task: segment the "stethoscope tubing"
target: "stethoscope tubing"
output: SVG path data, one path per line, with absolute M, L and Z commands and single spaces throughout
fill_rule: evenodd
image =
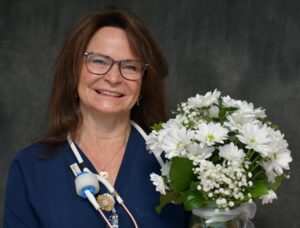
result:
M 113 195 L 117 202 L 121 205 L 128 215 L 132 221 L 135 227 L 135 228 L 139 228 L 138 227 L 137 223 L 129 209 L 126 206 L 123 200 L 112 185 L 103 177 L 97 173 L 96 174 L 92 172 L 86 167 L 84 167 L 83 170 L 85 172 L 92 173 L 97 176 L 98 181 L 104 185 L 108 191 L 109 192 Z M 100 214 L 103 218 L 109 227 L 110 228 L 114 228 L 104 214 L 94 197 L 90 192 L 87 192 L 87 194 L 88 198 L 91 203 Z M 77 162 L 80 164 L 84 164 L 84 162 L 75 144 L 70 136 L 68 136 L 67 139 L 71 149 L 76 158 Z M 147 140 L 147 135 L 144 131 L 138 124 L 133 121 L 131 121 L 131 125 L 136 129 L 145 140 Z M 164 163 L 161 157 L 156 154 L 154 154 L 157 160 L 161 167 L 165 164 Z

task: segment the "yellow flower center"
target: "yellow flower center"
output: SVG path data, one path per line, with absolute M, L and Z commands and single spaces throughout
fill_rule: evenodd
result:
M 209 142 L 213 142 L 215 138 L 214 137 L 212 134 L 209 134 L 207 137 L 209 141 Z
M 254 139 L 250 139 L 250 143 L 255 143 L 257 141 Z

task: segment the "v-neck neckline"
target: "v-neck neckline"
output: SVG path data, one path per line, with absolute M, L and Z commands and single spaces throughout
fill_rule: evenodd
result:
M 133 148 L 135 148 L 131 145 L 133 145 L 134 132 L 133 134 L 134 129 L 132 126 L 130 132 L 128 139 L 123 157 L 115 180 L 114 187 L 115 188 L 119 189 L 119 186 L 122 186 L 122 190 L 124 188 L 123 184 L 124 180 L 124 176 L 128 176 L 130 173 L 132 166 L 132 161 L 134 157 L 133 155 L 134 151 Z M 93 173 L 98 173 L 95 167 L 79 146 L 75 144 L 83 160 L 87 165 Z

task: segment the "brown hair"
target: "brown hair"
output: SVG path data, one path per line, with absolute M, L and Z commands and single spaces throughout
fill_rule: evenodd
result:
M 140 60 L 149 65 L 145 74 L 142 80 L 141 91 L 142 99 L 139 106 L 135 106 L 131 112 L 131 119 L 138 123 L 144 130 L 149 130 L 154 123 L 166 120 L 164 82 L 164 78 L 167 74 L 167 67 L 166 62 L 149 31 L 143 23 L 133 14 L 127 11 L 115 8 L 108 8 L 110 9 L 98 10 L 84 16 L 73 26 L 65 42 L 57 61 L 57 66 L 52 88 L 52 92 L 49 105 L 49 131 L 42 141 L 43 142 L 59 145 L 66 139 L 68 133 L 74 136 L 75 133 L 80 126 L 82 119 L 79 107 L 77 92 L 78 82 L 83 60 L 83 54 L 92 36 L 101 28 L 107 26 L 111 26 L 120 28 L 124 30 L 128 37 L 129 43 L 133 51 Z

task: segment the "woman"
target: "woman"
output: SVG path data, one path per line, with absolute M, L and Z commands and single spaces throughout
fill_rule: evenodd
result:
M 167 73 L 165 62 L 148 30 L 137 17 L 130 13 L 119 9 L 110 9 L 91 13 L 82 18 L 75 24 L 66 41 L 59 57 L 49 108 L 49 134 L 40 142 L 21 151 L 13 161 L 10 169 L 6 192 L 4 219 L 4 228 L 33 227 L 106 227 L 118 223 L 120 227 L 134 227 L 135 221 L 139 227 L 185 227 L 185 218 L 183 210 L 179 205 L 169 205 L 158 215 L 154 209 L 159 201 L 159 196 L 149 179 L 150 172 L 159 172 L 160 166 L 155 157 L 146 150 L 144 139 L 136 129 L 129 124 L 132 119 L 147 131 L 155 122 L 164 121 L 166 117 L 164 102 L 164 78 Z M 100 197 L 99 201 L 101 216 L 87 200 L 77 195 L 74 183 L 75 175 L 83 174 L 83 170 L 101 174 L 100 178 L 104 179 L 113 185 L 125 202 L 128 212 L 118 202 L 109 209 L 104 206 L 113 203 L 113 199 Z M 70 166 L 78 161 L 72 152 L 77 149 L 84 162 L 71 170 Z M 100 195 L 108 192 L 106 187 L 100 184 Z M 85 196 L 89 196 L 90 191 L 85 188 L 79 191 Z M 68 137 L 71 144 L 75 142 L 76 148 L 72 150 L 66 138 Z M 131 213 L 135 219 L 129 218 Z

